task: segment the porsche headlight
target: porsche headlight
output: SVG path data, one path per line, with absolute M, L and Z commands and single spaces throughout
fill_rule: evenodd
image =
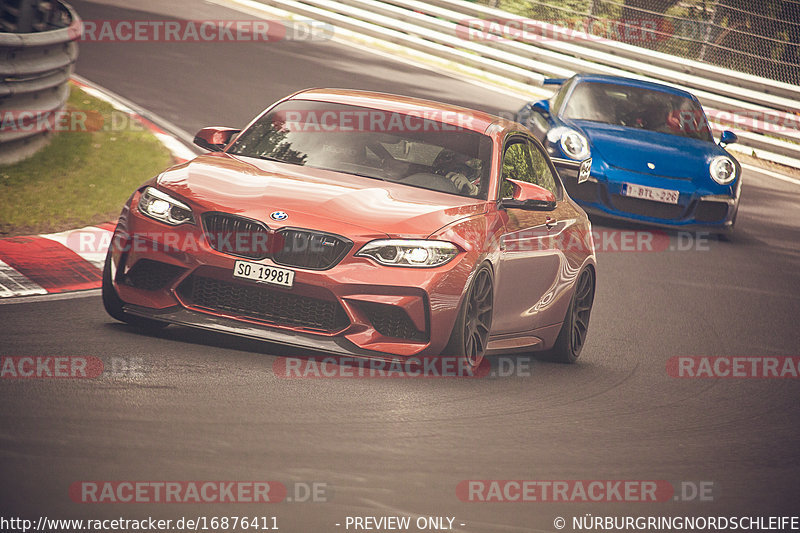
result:
M 355 256 L 368 257 L 383 265 L 392 266 L 417 267 L 428 268 L 437 267 L 445 264 L 452 260 L 458 253 L 458 249 L 454 244 L 444 241 L 391 239 L 373 241 L 363 246 Z
M 718 183 L 724 185 L 731 183 L 736 177 L 736 170 L 735 165 L 731 159 L 725 156 L 718 156 L 712 160 L 709 166 L 709 170 L 711 178 Z
M 585 136 L 573 129 L 565 127 L 559 127 L 552 130 L 547 134 L 547 138 L 552 143 L 558 142 L 563 152 L 571 158 L 578 160 L 583 160 L 589 157 L 590 153 L 588 141 Z
M 159 190 L 153 187 L 147 187 L 142 194 L 138 204 L 138 208 L 141 213 L 149 217 L 164 223 L 175 226 L 186 223 L 194 223 L 194 220 L 191 208 L 182 202 Z

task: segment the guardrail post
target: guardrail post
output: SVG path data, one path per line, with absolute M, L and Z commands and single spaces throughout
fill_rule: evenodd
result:
M 58 123 L 59 112 L 64 109 L 69 93 L 69 81 L 78 53 L 77 41 L 81 32 L 81 22 L 76 12 L 67 4 L 58 0 L 20 0 L 15 6 L 8 2 L 0 4 L 0 164 L 10 164 L 31 156 L 49 142 Z

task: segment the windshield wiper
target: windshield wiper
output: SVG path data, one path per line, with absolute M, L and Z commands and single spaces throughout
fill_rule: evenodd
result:
M 321 167 L 311 167 L 323 170 L 330 171 L 352 175 L 372 179 L 376 179 L 381 181 L 394 182 L 386 178 L 381 177 L 369 174 L 365 174 L 351 171 L 347 170 L 331 168 Z
M 284 163 L 289 163 L 288 161 L 278 158 L 270 156 L 262 155 L 264 156 L 260 155 L 258 156 L 254 156 L 260 159 L 270 161 Z
M 392 181 L 387 178 L 385 178 L 377 176 L 371 175 L 352 172 L 346 171 L 338 171 L 344 173 L 367 178 L 372 179 L 376 179 L 382 181 L 390 182 Z
M 258 155 L 240 152 L 229 151 L 231 152 L 226 152 L 230 155 L 246 157 L 251 157 L 264 160 L 283 163 L 289 163 L 288 161 L 270 156 L 262 155 Z

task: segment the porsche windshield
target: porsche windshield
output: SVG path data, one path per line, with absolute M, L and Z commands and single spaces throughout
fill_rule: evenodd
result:
M 564 107 L 562 115 L 566 119 L 585 120 L 653 131 L 709 141 L 713 139 L 703 111 L 697 102 L 689 98 L 671 93 L 645 88 L 598 82 L 582 82 L 575 87 Z
M 280 104 L 259 119 L 238 138 L 227 153 L 335 171 L 485 200 L 488 187 L 492 145 L 489 137 L 460 126 L 458 120 L 469 120 L 469 116 L 450 112 L 437 112 L 430 114 L 402 114 L 376 109 L 324 102 L 297 100 L 289 100 Z

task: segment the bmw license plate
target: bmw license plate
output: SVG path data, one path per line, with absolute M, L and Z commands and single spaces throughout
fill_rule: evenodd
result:
M 293 285 L 294 276 L 295 272 L 288 269 L 274 267 L 246 261 L 235 261 L 233 277 L 244 279 L 291 288 Z
M 650 187 L 627 183 L 623 184 L 622 193 L 625 196 L 671 204 L 678 204 L 679 195 L 679 191 Z

